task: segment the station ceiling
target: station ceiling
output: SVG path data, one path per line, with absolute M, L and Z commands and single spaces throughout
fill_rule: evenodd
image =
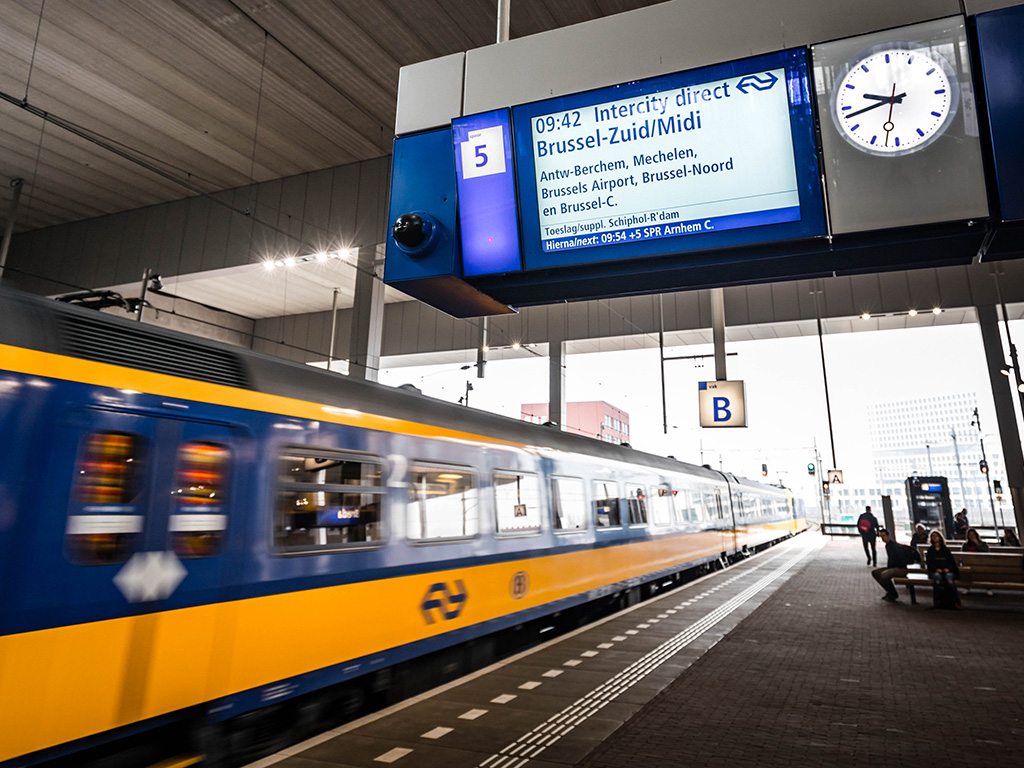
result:
M 25 179 L 15 229 L 16 233 L 389 155 L 394 132 L 398 75 L 401 66 L 495 43 L 497 31 L 497 0 L 2 0 L 0 12 L 0 222 L 8 217 L 11 178 Z M 655 0 L 511 0 L 510 37 L 519 37 L 655 4 Z

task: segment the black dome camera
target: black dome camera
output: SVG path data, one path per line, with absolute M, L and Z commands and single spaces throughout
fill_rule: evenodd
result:
M 428 240 L 433 228 L 429 219 L 415 213 L 407 213 L 398 217 L 392 227 L 392 235 L 396 242 L 405 248 L 411 250 L 416 249 Z

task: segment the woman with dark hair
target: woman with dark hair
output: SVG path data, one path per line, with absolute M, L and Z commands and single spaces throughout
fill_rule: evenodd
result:
M 1021 547 L 1021 544 L 1013 528 L 1005 528 L 1000 543 L 1001 546 Z
M 956 560 L 947 546 L 941 533 L 937 530 L 930 533 L 930 546 L 926 553 L 926 565 L 928 573 L 933 585 L 933 608 L 949 607 L 962 608 L 955 582 L 959 577 L 959 570 Z
M 977 529 L 973 528 L 969 528 L 966 535 L 966 540 L 962 547 L 962 551 L 967 552 L 989 552 L 989 545 L 980 538 Z

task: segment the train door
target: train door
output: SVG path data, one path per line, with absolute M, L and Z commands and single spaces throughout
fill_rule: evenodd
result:
M 38 496 L 41 511 L 36 539 L 27 549 L 22 572 L 30 586 L 23 608 L 54 612 L 50 622 L 93 621 L 216 599 L 226 573 L 225 560 L 235 488 L 241 488 L 236 458 L 245 445 L 244 432 L 230 425 L 108 409 L 83 408 L 70 414 L 53 435 L 50 458 L 40 476 Z
M 721 488 L 716 488 L 715 495 L 718 512 L 718 528 L 721 532 L 721 542 L 722 550 L 728 552 L 738 548 L 737 537 L 737 530 L 735 520 L 735 513 L 728 485 L 724 494 Z
M 154 559 L 158 562 L 162 585 L 131 583 L 125 570 L 120 573 L 118 586 L 129 601 L 164 600 L 167 608 L 215 601 L 220 593 L 227 569 L 230 510 L 239 507 L 235 497 L 242 487 L 238 479 L 245 442 L 243 430 L 225 424 L 162 418 L 156 420 L 156 437 L 149 475 L 149 505 L 142 551 L 150 554 L 145 567 L 152 569 Z M 236 541 L 243 532 L 238 524 L 232 526 Z

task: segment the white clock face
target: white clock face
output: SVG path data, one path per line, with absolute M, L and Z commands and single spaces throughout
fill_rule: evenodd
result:
M 951 67 L 941 56 L 922 48 L 902 47 L 898 43 L 874 49 L 850 64 L 847 72 L 839 78 L 833 89 L 832 104 L 833 121 L 842 136 L 855 147 L 869 153 L 889 156 L 907 154 L 924 148 L 944 132 L 956 111 L 959 101 L 959 85 Z

